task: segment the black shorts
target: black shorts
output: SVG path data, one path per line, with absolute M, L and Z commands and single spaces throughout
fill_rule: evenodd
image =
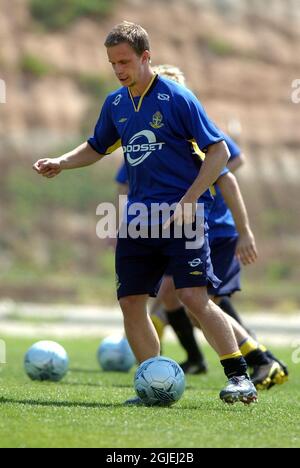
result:
M 223 296 L 230 295 L 237 291 L 241 291 L 240 276 L 241 268 L 240 263 L 235 255 L 238 237 L 226 237 L 224 238 L 216 238 L 210 241 L 211 256 L 214 272 L 221 281 L 222 283 L 216 288 L 209 284 L 208 291 L 209 295 L 214 296 Z
M 127 238 L 118 240 L 116 251 L 116 273 L 117 293 L 118 299 L 126 296 L 147 294 L 154 296 L 158 291 L 158 287 L 164 274 L 173 276 L 176 289 L 205 286 L 210 283 L 214 288 L 218 288 L 220 282 L 214 274 L 210 257 L 210 249 L 207 235 L 205 235 L 202 247 L 197 249 L 187 249 L 186 246 L 187 239 L 183 237 L 179 239 L 174 238 L 168 239 L 135 239 Z

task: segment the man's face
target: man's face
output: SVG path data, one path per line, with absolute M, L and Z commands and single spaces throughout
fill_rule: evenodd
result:
M 133 87 L 137 83 L 138 83 L 142 75 L 144 66 L 149 60 L 149 53 L 150 52 L 146 51 L 139 57 L 129 44 L 125 43 L 120 44 L 107 48 L 107 52 L 109 61 L 112 65 L 114 71 L 117 77 L 123 86 L 129 87 Z

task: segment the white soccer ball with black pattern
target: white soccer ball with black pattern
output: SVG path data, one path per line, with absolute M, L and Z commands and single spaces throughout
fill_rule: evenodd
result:
M 58 382 L 65 376 L 68 370 L 69 362 L 68 356 L 64 348 L 56 342 L 50 341 L 40 341 L 30 347 L 25 356 L 24 363 L 25 370 L 28 376 L 33 380 Z
M 177 402 L 183 395 L 185 388 L 185 376 L 183 371 L 179 365 L 173 360 L 169 358 L 160 356 L 160 357 L 151 358 L 143 362 L 136 371 L 134 382 L 135 391 L 146 406 L 170 406 Z
M 133 367 L 136 362 L 135 357 L 126 338 L 122 336 L 113 335 L 104 339 L 100 345 L 98 349 L 97 355 L 99 363 L 103 371 L 127 372 Z

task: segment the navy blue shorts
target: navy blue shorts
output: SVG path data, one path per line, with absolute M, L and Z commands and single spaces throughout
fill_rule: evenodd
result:
M 148 294 L 152 296 L 157 293 L 160 282 L 164 274 L 173 276 L 176 289 L 205 286 L 211 283 L 216 289 L 221 283 L 214 274 L 210 258 L 210 249 L 207 235 L 206 234 L 203 246 L 199 249 L 186 249 L 186 238 L 178 239 L 174 238 L 168 239 L 135 239 L 127 238 L 118 240 L 116 251 L 116 278 L 118 299 L 128 296 Z
M 216 288 L 209 285 L 208 290 L 209 295 L 214 296 L 227 296 L 241 290 L 240 279 L 240 274 L 241 268 L 240 263 L 235 255 L 238 238 L 236 237 L 227 237 L 223 238 L 216 238 L 210 242 L 211 254 L 211 259 L 215 275 L 222 281 L 220 286 Z

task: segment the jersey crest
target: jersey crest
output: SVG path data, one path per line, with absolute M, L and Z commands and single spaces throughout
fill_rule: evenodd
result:
M 150 126 L 153 128 L 157 129 L 162 127 L 163 125 L 164 127 L 164 123 L 162 123 L 163 118 L 162 114 L 158 111 L 153 115 L 152 120 L 152 122 L 150 122 Z

